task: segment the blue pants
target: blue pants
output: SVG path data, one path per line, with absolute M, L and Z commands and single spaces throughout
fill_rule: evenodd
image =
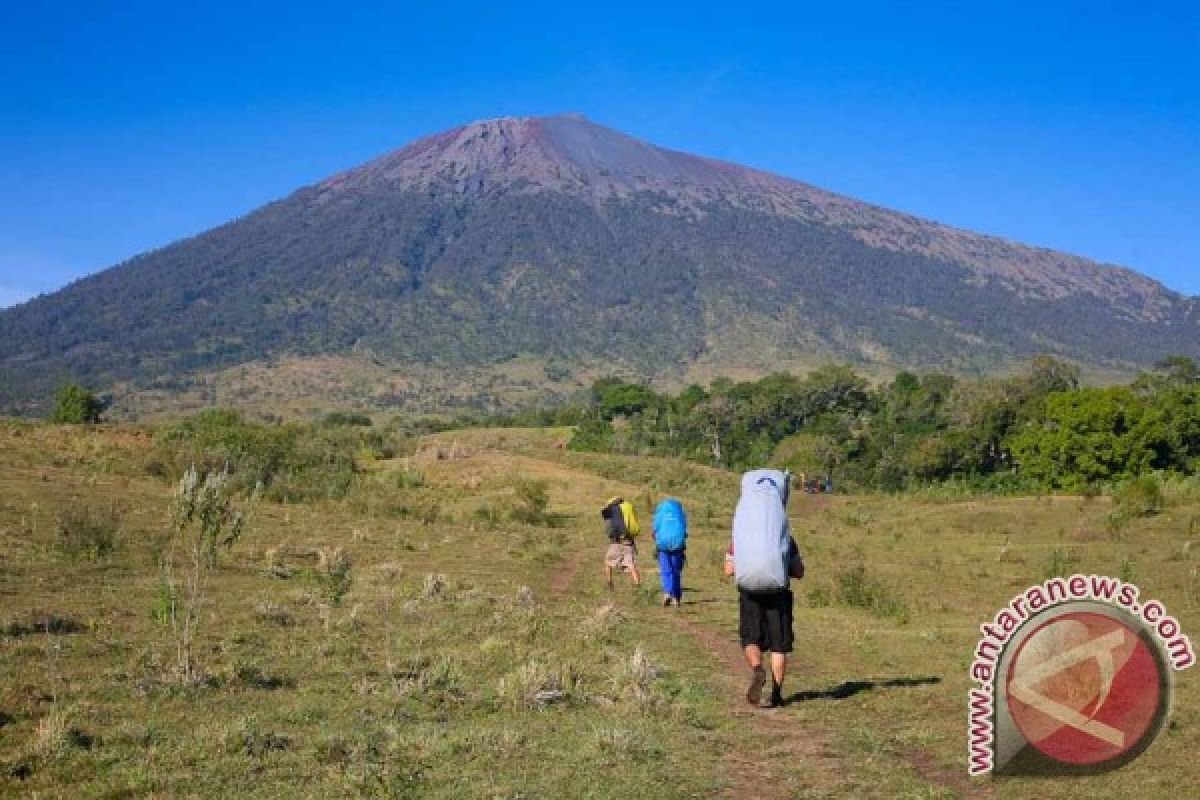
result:
M 685 561 L 684 551 L 659 551 L 658 557 L 660 572 L 664 594 L 668 595 L 677 600 L 681 600 L 682 594 L 681 576 Z

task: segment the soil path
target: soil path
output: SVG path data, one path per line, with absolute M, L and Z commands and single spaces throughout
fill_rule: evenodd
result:
M 581 546 L 576 548 L 567 556 L 566 560 L 552 578 L 550 586 L 551 593 L 556 597 L 562 597 L 574 583 L 588 548 Z
M 724 757 L 721 770 L 727 781 L 724 797 L 789 797 L 798 789 L 832 788 L 844 782 L 847 766 L 837 752 L 828 733 L 800 723 L 784 709 L 755 709 L 746 704 L 744 697 L 749 671 L 738 643 L 728 635 L 722 635 L 706 624 L 679 615 L 676 625 L 699 641 L 715 660 L 723 666 L 731 704 L 730 712 L 745 726 L 750 735 L 739 740 L 738 746 Z
M 844 754 L 838 751 L 832 732 L 799 719 L 787 709 L 754 709 L 743 699 L 750 672 L 732 629 L 727 631 L 693 618 L 686 607 L 671 615 L 675 626 L 698 641 L 720 667 L 730 700 L 729 712 L 743 727 L 734 747 L 723 759 L 720 771 L 727 785 L 721 796 L 731 798 L 785 798 L 800 793 L 837 796 L 853 771 Z M 973 786 L 964 776 L 940 766 L 928 753 L 916 749 L 899 755 L 925 780 L 965 798 L 992 798 L 991 787 Z M 552 596 L 565 597 L 575 584 L 584 561 L 595 550 L 582 543 L 570 551 L 549 584 Z M 829 500 L 823 496 L 803 496 L 805 505 L 822 508 Z M 580 472 L 577 478 L 600 480 L 598 476 Z
M 750 798 L 786 797 L 795 789 L 819 786 L 836 787 L 846 773 L 846 766 L 837 754 L 826 732 L 801 727 L 784 709 L 754 709 L 745 704 L 744 693 L 748 670 L 738 643 L 710 626 L 680 614 L 674 614 L 674 624 L 687 634 L 695 638 L 723 669 L 723 679 L 730 698 L 730 712 L 746 724 L 748 735 L 738 737 L 738 746 L 723 759 L 721 773 L 726 779 L 727 788 L 721 795 L 725 797 Z M 562 598 L 570 591 L 591 548 L 579 546 L 569 553 L 550 583 L 551 595 Z

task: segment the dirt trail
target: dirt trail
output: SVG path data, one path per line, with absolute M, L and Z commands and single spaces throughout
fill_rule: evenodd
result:
M 550 586 L 551 593 L 556 597 L 562 597 L 573 584 L 580 569 L 588 548 L 584 547 L 578 547 L 570 553 L 561 568 L 554 574 Z
M 733 633 L 692 618 L 686 609 L 670 615 L 674 625 L 698 641 L 722 668 L 730 700 L 729 713 L 745 726 L 745 735 L 739 735 L 736 747 L 724 757 L 720 771 L 728 786 L 721 796 L 732 798 L 788 797 L 803 789 L 836 794 L 853 771 L 844 753 L 838 752 L 832 732 L 808 723 L 802 723 L 787 709 L 753 709 L 745 703 L 744 694 L 749 674 L 741 649 Z M 901 755 L 922 778 L 934 785 L 949 789 L 964 798 L 992 797 L 991 787 L 972 786 L 965 776 L 942 767 L 927 753 L 915 749 Z M 555 597 L 565 597 L 575 584 L 583 563 L 594 549 L 582 543 L 569 553 L 551 581 L 550 590 Z M 823 496 L 802 496 L 810 511 L 826 507 L 829 499 Z M 578 479 L 593 479 L 598 483 L 610 483 L 589 473 L 577 472 Z
M 700 642 L 713 658 L 725 667 L 725 679 L 731 700 L 731 712 L 748 726 L 753 736 L 728 754 L 723 761 L 722 771 L 730 787 L 722 794 L 727 797 L 785 797 L 791 794 L 787 789 L 799 788 L 798 779 L 807 787 L 820 786 L 833 787 L 844 781 L 847 767 L 836 750 L 827 732 L 800 725 L 795 718 L 782 709 L 754 709 L 745 704 L 744 693 L 749 673 L 740 647 L 732 637 L 719 633 L 711 627 L 683 616 L 676 616 L 676 624 Z
M 744 719 L 752 735 L 740 739 L 739 746 L 724 758 L 721 773 L 729 783 L 724 797 L 786 797 L 789 793 L 780 789 L 792 788 L 801 776 L 805 786 L 836 786 L 845 774 L 846 766 L 837 754 L 827 734 L 807 728 L 803 729 L 783 710 L 755 710 L 747 706 L 743 698 L 747 669 L 738 643 L 710 626 L 676 613 L 672 620 L 681 630 L 698 640 L 724 670 L 724 678 L 730 698 L 730 712 Z M 579 546 L 569 553 L 551 581 L 550 590 L 555 597 L 565 596 L 574 585 L 585 559 L 594 548 Z

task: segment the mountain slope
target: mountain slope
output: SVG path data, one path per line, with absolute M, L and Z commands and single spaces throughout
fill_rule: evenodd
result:
M 0 377 L 9 405 L 32 410 L 54 381 L 67 374 L 132 395 L 154 387 L 172 390 L 236 364 L 271 364 L 282 358 L 354 354 L 384 368 L 459 372 L 527 354 L 570 371 L 586 365 L 680 378 L 693 366 L 761 371 L 776 365 L 829 357 L 871 362 L 887 368 L 993 369 L 1034 352 L 1052 352 L 1098 367 L 1121 370 L 1176 352 L 1200 357 L 1200 305 L 1134 272 L 954 229 L 845 198 L 795 181 L 731 164 L 661 149 L 574 116 L 484 121 L 438 134 L 304 189 L 219 228 L 147 254 L 0 314 Z

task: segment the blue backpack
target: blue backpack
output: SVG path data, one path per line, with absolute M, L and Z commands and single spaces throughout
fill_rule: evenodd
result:
M 673 498 L 668 498 L 659 504 L 653 515 L 653 526 L 656 546 L 661 551 L 678 551 L 686 548 L 687 528 L 686 515 L 680 502 Z

